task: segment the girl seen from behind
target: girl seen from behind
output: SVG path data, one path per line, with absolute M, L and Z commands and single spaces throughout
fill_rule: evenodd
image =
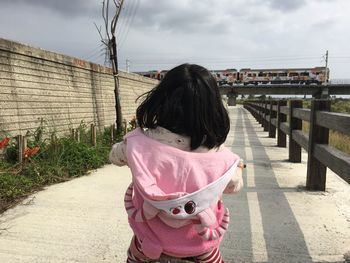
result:
M 196 262 L 223 262 L 219 246 L 229 222 L 229 213 L 222 203 L 221 197 L 223 193 L 234 193 L 239 191 L 243 185 L 241 169 L 243 165 L 238 156 L 223 146 L 230 128 L 228 113 L 223 105 L 216 81 L 209 71 L 199 65 L 184 64 L 171 69 L 156 87 L 146 94 L 143 101 L 137 110 L 137 122 L 139 127 L 125 136 L 124 141 L 114 145 L 110 153 L 110 161 L 118 166 L 127 165 L 131 169 L 132 182 L 125 194 L 125 205 L 130 225 L 134 233 L 128 252 L 127 262 L 148 262 L 157 259 L 163 254 L 179 258 L 191 258 Z

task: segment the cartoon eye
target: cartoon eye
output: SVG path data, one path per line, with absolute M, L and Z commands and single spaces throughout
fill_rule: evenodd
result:
M 195 212 L 196 204 L 192 201 L 190 201 L 186 203 L 184 208 L 187 214 L 191 214 Z
M 172 214 L 176 215 L 180 213 L 181 212 L 180 208 L 182 207 L 174 207 L 176 208 L 171 208 L 170 210 Z

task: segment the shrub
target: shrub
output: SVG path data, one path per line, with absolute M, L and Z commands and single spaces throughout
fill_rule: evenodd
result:
M 27 133 L 28 139 L 27 143 L 28 149 L 33 149 L 38 146 L 39 151 L 26 159 L 22 165 L 18 164 L 16 140 L 11 140 L 4 153 L 3 157 L 0 156 L 0 213 L 5 210 L 11 205 L 22 199 L 32 193 L 41 189 L 47 185 L 68 180 L 85 174 L 90 170 L 99 168 L 108 162 L 108 156 L 111 146 L 111 128 L 107 128 L 102 131 L 97 133 L 97 145 L 93 147 L 90 140 L 91 133 L 82 122 L 78 129 L 80 136 L 80 141 L 70 138 L 55 138 L 54 134 L 51 134 L 52 140 L 45 139 L 44 135 L 47 134 L 45 128 L 45 122 L 42 120 L 40 126 L 32 133 Z M 113 141 L 120 141 L 123 135 L 119 133 Z

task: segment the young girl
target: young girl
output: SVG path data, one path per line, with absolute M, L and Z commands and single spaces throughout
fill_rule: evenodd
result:
M 196 262 L 223 262 L 219 249 L 220 243 L 229 223 L 229 214 L 221 200 L 222 193 L 235 193 L 243 186 L 241 171 L 242 164 L 239 157 L 223 146 L 230 128 L 228 113 L 223 105 L 216 81 L 209 71 L 199 65 L 183 64 L 169 71 L 159 85 L 146 94 L 145 98 L 137 110 L 137 122 L 139 127 L 125 136 L 123 142 L 114 145 L 110 153 L 110 161 L 119 166 L 128 165 L 132 173 L 132 182 L 125 195 L 125 207 L 128 214 L 129 223 L 134 233 L 128 252 L 127 262 L 149 262 L 158 258 L 163 254 L 178 258 L 191 258 Z

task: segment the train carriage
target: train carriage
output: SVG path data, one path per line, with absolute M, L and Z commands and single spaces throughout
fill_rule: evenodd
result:
M 275 69 L 241 69 L 239 72 L 239 77 L 238 82 L 247 85 L 252 84 L 256 85 L 263 84 L 320 84 L 324 83 L 329 76 L 329 68 L 326 73 L 326 67 L 315 67 L 313 68 L 297 68 Z
M 247 85 L 274 84 L 321 84 L 329 79 L 329 69 L 324 67 L 315 67 L 313 68 L 292 68 L 270 69 L 254 69 L 246 68 L 239 71 L 235 69 L 215 70 L 210 71 L 216 80 L 219 86 L 240 84 Z M 159 71 L 155 70 L 154 71 L 142 72 L 137 73 L 147 77 L 154 78 L 159 80 L 163 79 L 168 70 Z
M 238 74 L 239 74 L 237 70 L 235 69 L 228 69 L 224 70 L 212 70 L 211 72 L 212 74 L 215 78 L 219 86 L 224 85 L 232 85 L 236 83 L 237 82 Z

